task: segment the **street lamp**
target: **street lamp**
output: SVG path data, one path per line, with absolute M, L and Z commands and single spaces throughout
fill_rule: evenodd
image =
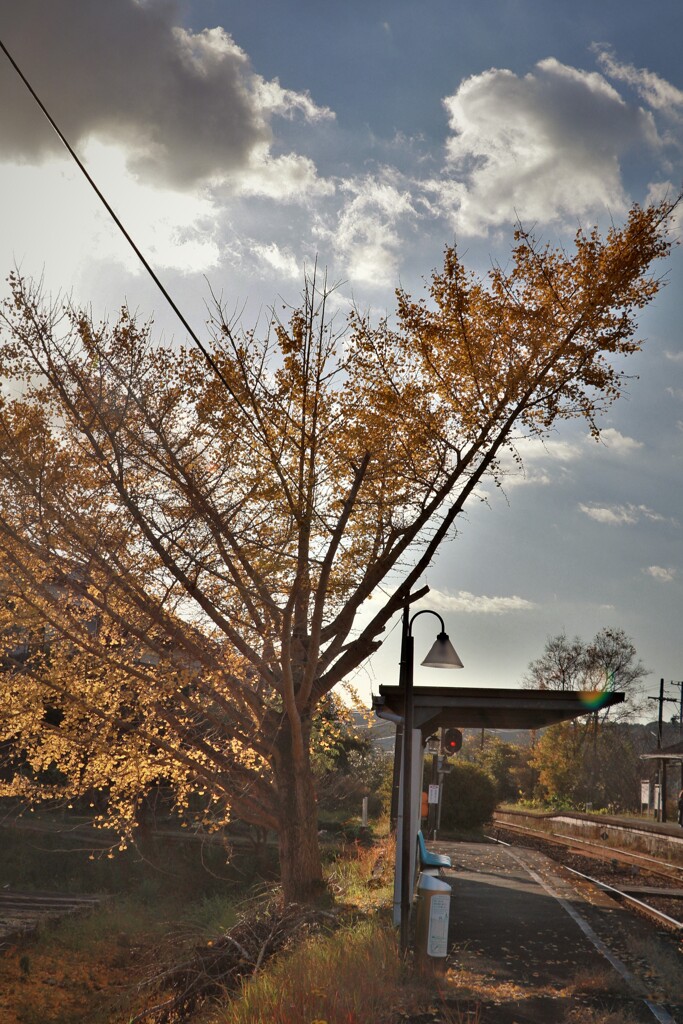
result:
M 416 618 L 424 614 L 431 614 L 439 619 L 441 630 L 426 657 L 421 664 L 433 668 L 463 668 L 462 663 L 446 633 L 443 618 L 436 612 L 428 609 L 420 610 L 410 617 L 410 597 L 403 609 L 401 655 L 399 685 L 403 690 L 404 700 L 403 731 L 403 811 L 401 837 L 400 936 L 401 953 L 406 954 L 409 942 L 409 920 L 412 890 L 411 858 L 416 836 L 412 835 L 411 823 L 412 795 L 413 688 L 414 642 L 412 626 Z

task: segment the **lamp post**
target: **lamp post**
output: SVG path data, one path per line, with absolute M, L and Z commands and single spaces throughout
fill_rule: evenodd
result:
M 416 840 L 411 828 L 412 794 L 413 699 L 414 639 L 412 633 L 412 626 L 416 618 L 425 614 L 431 614 L 439 619 L 441 630 L 426 657 L 421 664 L 432 668 L 463 668 L 462 663 L 446 633 L 443 619 L 438 613 L 427 609 L 419 610 L 410 618 L 410 597 L 403 609 L 401 654 L 399 684 L 403 691 L 404 700 L 403 745 L 402 773 L 403 777 L 403 808 L 400 857 L 401 873 L 400 884 L 400 946 L 402 955 L 406 953 L 409 943 L 409 920 L 413 880 L 411 870 L 412 853 Z

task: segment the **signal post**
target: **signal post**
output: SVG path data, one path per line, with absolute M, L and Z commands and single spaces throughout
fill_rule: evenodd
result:
M 426 826 L 426 834 L 434 841 L 437 837 L 437 832 L 440 825 L 440 818 L 443 777 L 450 771 L 450 767 L 446 759 L 459 751 L 462 745 L 462 734 L 459 729 L 451 728 L 440 730 L 440 738 L 433 737 L 428 741 L 427 748 L 432 753 L 431 776 L 428 786 L 428 814 Z

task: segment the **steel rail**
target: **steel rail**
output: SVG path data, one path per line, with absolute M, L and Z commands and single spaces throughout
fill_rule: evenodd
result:
M 568 871 L 606 891 L 617 899 L 633 905 L 637 909 L 669 929 L 677 932 L 683 930 L 683 922 L 677 920 L 637 898 L 602 881 L 579 871 L 565 866 Z

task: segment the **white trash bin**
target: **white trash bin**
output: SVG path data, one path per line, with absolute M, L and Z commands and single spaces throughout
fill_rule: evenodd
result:
M 452 887 L 441 879 L 425 873 L 421 873 L 418 880 L 415 937 L 415 959 L 421 970 L 433 973 L 445 970 L 446 958 L 448 951 L 448 933 Z

